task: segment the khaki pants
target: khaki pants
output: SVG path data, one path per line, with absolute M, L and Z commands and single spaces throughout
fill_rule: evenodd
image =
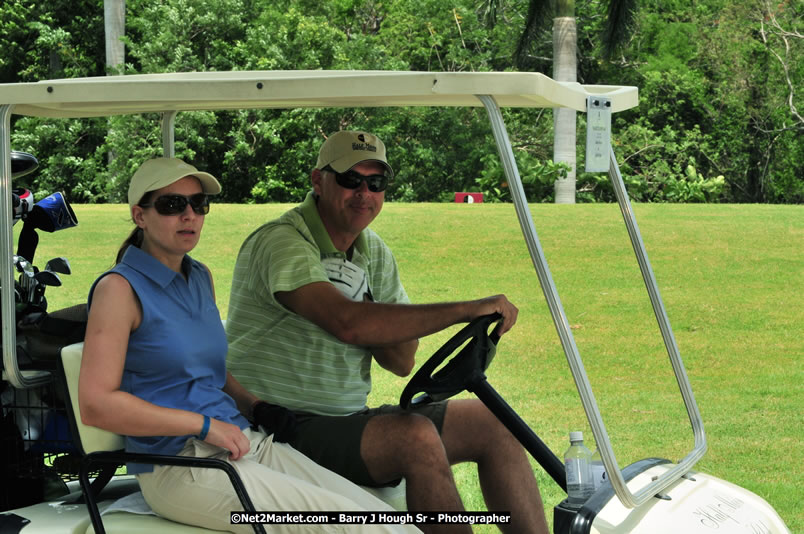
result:
M 250 452 L 238 461 L 230 461 L 228 451 L 202 441 L 189 439 L 180 456 L 212 457 L 228 461 L 236 468 L 257 511 L 282 512 L 305 511 L 392 511 L 388 505 L 342 477 L 320 466 L 285 443 L 274 443 L 272 436 L 247 429 L 245 433 L 251 444 Z M 230 523 L 230 512 L 243 509 L 226 474 L 222 470 L 169 466 L 155 466 L 154 471 L 137 475 L 145 500 L 157 514 L 175 521 L 223 531 L 238 533 L 254 532 L 250 525 L 235 525 Z M 412 533 L 420 532 L 414 525 L 316 525 L 265 525 L 268 533 L 345 533 L 350 532 L 383 533 Z

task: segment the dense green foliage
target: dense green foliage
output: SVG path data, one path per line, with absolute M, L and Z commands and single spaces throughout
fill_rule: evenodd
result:
M 613 138 L 622 170 L 634 200 L 661 202 L 804 202 L 804 122 L 796 108 L 803 65 L 801 4 L 791 0 L 735 2 L 707 0 L 697 2 L 642 0 L 633 37 L 612 56 L 605 56 L 600 43 L 605 10 L 598 0 L 577 0 L 579 82 L 639 86 L 641 106 L 615 116 Z M 526 0 L 385 0 L 277 0 L 127 0 L 125 73 L 219 70 L 348 69 L 481 71 L 514 69 L 514 55 L 528 9 Z M 451 199 L 453 190 L 484 191 L 490 200 L 506 200 L 509 196 L 482 109 L 331 109 L 284 112 L 256 111 L 181 114 L 177 119 L 176 154 L 218 175 L 224 182 L 224 200 L 235 202 L 297 201 L 308 188 L 310 167 L 323 136 L 342 127 L 373 130 L 386 140 L 399 177 L 387 192 L 390 200 L 434 201 Z M 117 202 L 123 200 L 127 178 L 143 159 L 161 153 L 157 116 L 71 121 L 14 118 L 12 148 L 37 154 L 42 168 L 27 184 L 39 197 L 60 188 L 75 202 Z M 103 0 L 9 0 L 0 7 L 0 82 L 23 82 L 62 77 L 104 75 Z M 565 170 L 552 162 L 552 113 L 538 110 L 511 110 L 504 115 L 531 201 L 552 201 L 552 181 Z M 535 36 L 519 56 L 521 68 L 551 74 L 551 36 L 547 31 Z M 605 175 L 578 172 L 579 201 L 609 201 L 614 197 Z M 579 116 L 578 169 L 583 169 L 584 118 Z

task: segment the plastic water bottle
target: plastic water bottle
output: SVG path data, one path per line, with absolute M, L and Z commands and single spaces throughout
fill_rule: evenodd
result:
M 594 490 L 590 462 L 592 454 L 590 450 L 584 445 L 582 432 L 570 432 L 570 440 L 571 444 L 564 455 L 568 498 L 567 503 L 570 507 L 579 508 L 583 505 Z
M 592 455 L 590 465 L 592 474 L 593 486 L 595 491 L 605 483 L 607 479 L 607 475 L 598 447 Z

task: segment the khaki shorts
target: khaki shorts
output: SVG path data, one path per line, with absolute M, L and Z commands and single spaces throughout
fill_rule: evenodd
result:
M 326 416 L 302 413 L 297 413 L 297 430 L 296 437 L 288 443 L 319 464 L 359 485 L 374 487 L 396 486 L 400 480 L 380 484 L 372 479 L 360 454 L 360 446 L 363 432 L 367 423 L 372 417 L 380 415 L 403 415 L 412 413 L 424 416 L 432 421 L 440 434 L 442 430 L 447 401 L 427 404 L 422 407 L 404 410 L 398 405 L 387 404 L 376 408 L 368 408 L 355 414 L 344 416 Z
M 257 511 L 392 511 L 390 507 L 361 488 L 315 463 L 286 444 L 273 442 L 272 437 L 246 428 L 244 432 L 252 447 L 247 454 L 236 461 L 231 461 L 227 450 L 193 438 L 188 440 L 180 455 L 221 459 L 231 464 L 240 476 Z M 253 532 L 251 525 L 230 523 L 230 512 L 243 509 L 226 474 L 221 470 L 190 467 L 156 466 L 153 472 L 136 475 L 145 500 L 157 514 L 177 522 L 241 534 Z M 355 532 L 378 534 L 404 534 L 421 533 L 413 524 L 403 525 L 380 524 L 361 527 L 345 524 L 273 524 L 267 527 L 268 532 L 280 534 L 351 534 Z

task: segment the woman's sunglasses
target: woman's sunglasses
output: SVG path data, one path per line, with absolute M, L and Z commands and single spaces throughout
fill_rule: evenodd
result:
M 142 207 L 149 207 L 152 205 L 160 215 L 168 216 L 180 214 L 184 212 L 188 204 L 197 215 L 204 215 L 208 214 L 210 208 L 209 199 L 207 195 L 203 193 L 199 193 L 189 196 L 190 197 L 176 194 L 159 196 L 152 204 L 143 205 Z
M 359 187 L 364 180 L 370 192 L 382 192 L 387 188 L 389 177 L 383 174 L 378 174 L 366 176 L 359 173 L 351 169 L 343 173 L 339 173 L 334 170 L 330 166 L 326 166 L 323 170 L 333 173 L 335 176 L 336 183 L 342 187 L 349 189 L 355 189 Z

